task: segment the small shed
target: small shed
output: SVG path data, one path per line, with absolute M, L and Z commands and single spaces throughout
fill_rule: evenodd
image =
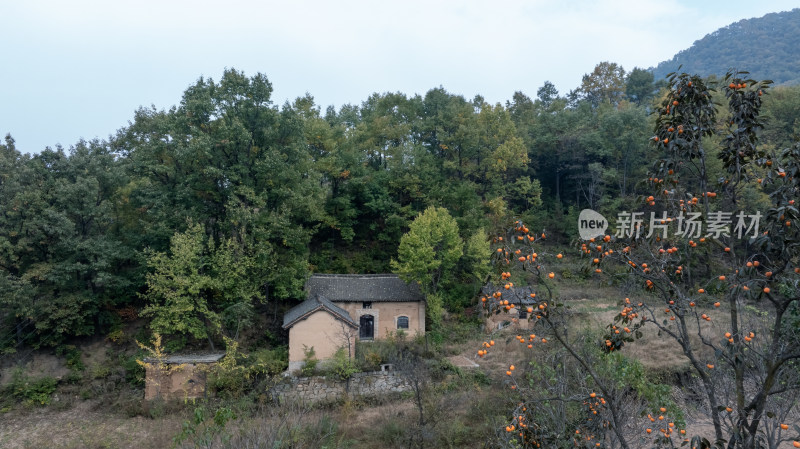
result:
M 508 289 L 494 286 L 491 282 L 482 287 L 481 295 L 487 299 L 487 303 L 479 302 L 478 307 L 485 311 L 485 330 L 490 331 L 503 328 L 509 325 L 516 329 L 526 330 L 531 328 L 529 310 L 537 308 L 540 302 L 536 297 L 534 289 L 530 286 L 515 286 Z M 498 297 L 492 296 L 497 292 L 502 294 Z
M 159 397 L 165 399 L 175 399 L 200 398 L 206 396 L 206 386 L 207 374 L 210 368 L 225 356 L 225 352 L 173 355 L 159 359 L 153 358 L 143 359 L 146 368 L 145 391 L 145 400 L 151 400 Z

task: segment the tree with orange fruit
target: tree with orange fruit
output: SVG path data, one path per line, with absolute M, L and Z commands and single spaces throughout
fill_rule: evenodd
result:
M 560 300 L 554 288 L 556 273 L 546 269 L 546 264 L 564 257 L 561 253 L 551 254 L 544 244 L 546 234 L 533 232 L 520 221 L 492 240 L 494 251 L 493 261 L 497 274 L 492 284 L 495 290 L 480 299 L 487 313 L 511 313 L 517 310 L 526 314 L 530 325 L 528 335 L 517 335 L 516 340 L 528 355 L 527 363 L 508 366 L 505 372 L 508 387 L 518 402 L 500 437 L 506 447 L 616 447 L 629 448 L 648 401 L 641 392 L 656 392 L 640 365 L 618 354 L 604 354 L 589 335 L 569 331 L 569 322 L 574 318 L 569 306 Z M 496 341 L 491 339 L 484 342 L 476 353 L 479 358 L 492 357 Z M 652 397 L 667 395 L 663 389 Z
M 661 448 L 691 443 L 691 447 L 774 448 L 787 440 L 800 447 L 797 429 L 783 421 L 793 413 L 800 388 L 800 237 L 797 230 L 798 211 L 794 199 L 800 196 L 800 144 L 775 152 L 758 145 L 758 134 L 763 125 L 759 116 L 763 94 L 771 83 L 744 79 L 745 73 L 730 72 L 718 86 L 697 76 L 670 74 L 669 89 L 657 113 L 655 135 L 651 140 L 659 156 L 645 185 L 651 192 L 644 196 L 640 210 L 658 230 L 648 233 L 647 223 L 616 235 L 601 235 L 583 243 L 580 250 L 594 275 L 638 282 L 642 290 L 623 301 L 622 309 L 599 344 L 609 354 L 619 354 L 625 345 L 635 342 L 649 329 L 673 341 L 686 359 L 714 429 L 711 440 L 698 436 L 691 438 L 663 412 L 668 409 L 658 406 L 647 416 L 653 426 L 641 429 L 641 439 Z M 554 277 L 532 246 L 542 240 L 518 222 L 513 230 L 495 238 L 495 263 L 502 274 L 497 292 L 482 301 L 490 308 L 503 300 L 505 284 L 512 283 L 510 266 L 520 268 L 541 292 L 529 318 L 548 335 L 563 347 L 592 381 L 604 402 L 600 403 L 589 395 L 584 403 L 589 413 L 602 415 L 589 429 L 576 428 L 571 444 L 578 447 L 629 446 L 625 426 L 633 411 L 624 407 L 623 396 L 597 369 L 599 360 L 577 350 L 564 324 L 567 309 L 547 282 Z M 531 418 L 529 403 L 521 401 L 505 431 L 524 447 L 540 447 L 547 436 Z M 724 93 L 729 115 L 722 121 L 714 97 Z M 770 204 L 757 211 L 751 199 L 762 194 Z M 713 181 L 710 166 L 720 166 L 725 175 Z M 700 232 L 689 228 L 689 217 L 699 220 Z M 485 343 L 478 356 L 487 357 L 493 344 Z M 517 337 L 530 348 L 537 340 L 532 338 Z M 726 233 L 723 225 L 726 218 L 732 221 Z M 524 399 L 515 381 L 510 386 Z M 510 368 L 506 374 L 513 379 L 518 375 Z
M 794 395 L 800 386 L 797 363 L 800 358 L 800 317 L 799 304 L 800 240 L 796 225 L 798 212 L 793 199 L 800 195 L 800 144 L 781 151 L 769 151 L 758 144 L 758 134 L 764 125 L 759 115 L 763 95 L 771 82 L 745 79 L 746 73 L 729 72 L 719 86 L 727 101 L 728 116 L 722 121 L 718 118 L 714 84 L 696 76 L 671 74 L 669 91 L 658 112 L 653 142 L 660 155 L 646 184 L 654 193 L 644 201 L 641 211 L 660 218 L 649 225 L 663 225 L 655 232 L 639 229 L 603 245 L 602 251 L 615 251 L 603 264 L 626 267 L 621 276 L 639 278 L 643 289 L 641 298 L 625 305 L 607 336 L 608 349 L 619 350 L 628 341 L 612 331 L 617 325 L 632 329 L 637 336 L 644 327 L 656 327 L 658 334 L 675 341 L 696 376 L 715 432 L 714 439 L 729 448 L 775 447 L 788 437 L 775 418 L 795 403 L 778 400 L 784 395 Z M 767 211 L 743 210 L 749 206 L 745 199 L 764 191 L 772 202 Z M 712 157 L 718 158 L 725 175 L 713 182 L 707 169 Z M 689 216 L 699 217 L 702 232 L 687 232 Z M 720 218 L 729 219 L 728 232 L 720 232 Z

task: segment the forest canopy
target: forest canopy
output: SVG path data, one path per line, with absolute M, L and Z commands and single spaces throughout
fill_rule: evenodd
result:
M 21 344 L 58 345 L 70 337 L 110 333 L 124 320 L 141 313 L 160 331 L 218 343 L 223 336 L 235 337 L 251 320 L 256 304 L 290 305 L 302 298 L 302 287 L 309 273 L 382 273 L 403 266 L 406 255 L 397 253 L 403 237 L 422 213 L 432 207 L 448 216 L 452 244 L 463 249 L 448 259 L 448 273 L 433 290 L 446 310 L 459 313 L 483 283 L 479 260 L 481 239 L 515 216 L 548 231 L 551 238 L 566 242 L 575 237 L 578 211 L 588 207 L 610 216 L 632 204 L 647 169 L 653 125 L 652 106 L 664 95 L 648 72 L 635 67 L 630 73 L 615 63 L 603 62 L 584 77 L 581 86 L 562 96 L 548 81 L 533 98 L 519 91 L 504 104 L 488 104 L 480 95 L 470 100 L 439 87 L 414 97 L 399 93 L 373 94 L 360 104 L 322 110 L 309 94 L 279 107 L 271 101 L 272 85 L 265 74 L 249 76 L 232 68 L 218 79 L 201 78 L 185 90 L 180 103 L 168 110 L 141 108 L 127 126 L 107 141 L 80 141 L 68 149 L 58 147 L 30 155 L 19 152 L 9 134 L 0 147 L 0 348 L 12 350 Z M 800 124 L 799 88 L 774 88 L 763 106 L 769 121 L 763 133 L 765 144 L 775 148 L 786 145 Z

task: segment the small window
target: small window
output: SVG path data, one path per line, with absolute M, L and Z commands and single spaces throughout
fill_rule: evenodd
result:
M 401 316 L 397 318 L 397 329 L 409 329 L 409 318 L 406 316 Z
M 371 309 L 372 307 L 372 302 L 363 302 L 362 305 L 362 309 Z
M 520 310 L 519 313 L 519 319 L 527 319 L 527 312 L 522 310 Z

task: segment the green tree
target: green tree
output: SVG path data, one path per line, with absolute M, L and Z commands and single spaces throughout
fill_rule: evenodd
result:
M 601 161 L 606 174 L 605 180 L 610 184 L 604 193 L 607 200 L 612 193 L 619 197 L 628 196 L 633 190 L 633 184 L 632 179 L 640 179 L 645 174 L 646 156 L 648 152 L 647 139 L 651 134 L 645 108 L 629 103 L 624 103 L 615 108 L 604 108 L 597 117 L 598 146 L 603 149 Z
M 140 244 L 163 252 L 174 232 L 185 229 L 187 217 L 202 225 L 216 244 L 231 238 L 255 259 L 254 276 L 260 277 L 260 286 L 274 298 L 299 297 L 308 269 L 309 244 L 315 228 L 325 220 L 324 188 L 305 134 L 310 111 L 314 109 L 310 98 L 301 100 L 280 110 L 271 104 L 272 85 L 262 73 L 249 78 L 236 70 L 226 70 L 219 82 L 202 78 L 185 91 L 180 105 L 168 111 L 142 109 L 137 113 L 133 124 L 121 132 L 114 143 L 129 157 L 128 166 L 133 179 L 124 191 L 127 208 L 143 238 Z
M 227 239 L 218 245 L 208 236 L 203 225 L 194 223 L 184 232 L 175 234 L 171 240 L 169 253 L 149 251 L 147 264 L 151 271 L 146 278 L 147 291 L 142 295 L 149 303 L 142 311 L 142 315 L 152 317 L 151 327 L 155 333 L 166 335 L 187 335 L 197 339 L 207 339 L 210 345 L 214 348 L 214 337 L 225 335 L 233 340 L 237 339 L 242 329 L 251 324 L 254 303 L 265 299 L 257 273 L 256 260 L 247 247 L 242 246 L 233 239 Z
M 530 132 L 531 138 L 529 150 L 535 171 L 548 195 L 554 203 L 559 204 L 579 197 L 578 183 L 564 183 L 565 179 L 585 172 L 585 166 L 592 161 L 587 161 L 587 143 L 595 149 L 597 127 L 592 122 L 597 118 L 587 101 L 581 102 L 574 108 L 567 108 L 563 102 L 556 102 L 544 113 L 539 114 L 535 123 Z
M 655 89 L 653 73 L 647 70 L 636 67 L 626 76 L 625 91 L 627 98 L 639 105 L 644 104 L 654 95 Z
M 800 136 L 800 86 L 780 86 L 773 89 L 764 101 L 763 112 L 766 122 L 764 130 L 760 137 L 760 141 L 776 149 L 788 147 Z
M 61 148 L 47 149 L 30 158 L 19 155 L 13 147 L 13 139 L 8 138 L 1 154 L 4 176 L 2 187 L 3 216 L 0 220 L 0 280 L 4 285 L 0 292 L 0 305 L 6 311 L 3 315 L 17 331 L 17 345 L 26 339 L 32 344 L 57 344 L 69 336 L 90 335 L 98 331 L 107 330 L 118 323 L 119 318 L 114 312 L 117 307 L 129 303 L 141 274 L 134 249 L 121 238 L 115 214 L 117 188 L 126 181 L 116 157 L 108 146 L 96 141 L 79 143 L 66 154 Z
M 554 84 L 549 81 L 545 81 L 544 85 L 537 90 L 537 97 L 540 102 L 545 109 L 549 108 L 553 103 L 555 101 L 558 99 L 559 93 Z
M 25 228 L 24 215 L 27 209 L 24 197 L 25 191 L 30 189 L 25 180 L 31 180 L 28 158 L 16 150 L 14 139 L 8 133 L 0 144 L 0 208 L 3 212 L 0 216 L 0 307 L 3 317 L 0 323 L 0 335 L 4 335 L 0 341 L 0 347 L 12 347 L 22 343 L 23 336 L 29 332 L 28 327 L 33 327 L 34 322 L 28 319 L 30 313 L 26 313 L 32 288 L 29 280 L 24 277 L 29 264 L 26 260 L 24 249 L 26 245 L 24 238 L 20 234 Z
M 591 74 L 585 74 L 582 79 L 580 91 L 584 98 L 590 102 L 595 107 L 604 102 L 608 102 L 612 104 L 618 104 L 625 96 L 625 70 L 616 63 L 604 61 L 596 65 Z
M 147 292 L 143 295 L 149 304 L 140 313 L 146 317 L 152 317 L 150 326 L 154 333 L 162 335 L 184 334 L 199 339 L 207 339 L 213 349 L 213 338 L 221 329 L 221 318 L 209 301 L 208 292 L 213 283 L 211 258 L 206 244 L 207 240 L 204 227 L 199 224 L 193 224 L 184 233 L 176 233 L 171 240 L 170 253 L 150 252 L 148 259 L 148 267 L 153 271 L 147 275 Z
M 463 264 L 468 275 L 470 276 L 482 285 L 486 281 L 491 269 L 489 262 L 492 255 L 491 247 L 489 239 L 484 229 L 480 228 L 467 239 L 464 245 Z
M 492 186 L 493 192 L 507 194 L 506 188 L 513 180 L 527 169 L 528 159 L 527 149 L 522 139 L 517 136 L 517 132 L 508 110 L 498 104 L 493 106 L 483 102 L 476 121 L 477 141 L 478 147 L 487 154 L 475 162 L 483 166 L 488 165 L 488 169 L 477 181 L 483 184 Z
M 390 262 L 394 272 L 407 282 L 417 282 L 427 297 L 427 313 L 431 324 L 434 329 L 441 323 L 442 301 L 439 288 L 453 280 L 453 271 L 463 254 L 463 243 L 460 237 L 457 223 L 444 208 L 430 207 L 423 212 L 411 223 L 409 232 L 402 237 L 398 250 L 398 259 Z

